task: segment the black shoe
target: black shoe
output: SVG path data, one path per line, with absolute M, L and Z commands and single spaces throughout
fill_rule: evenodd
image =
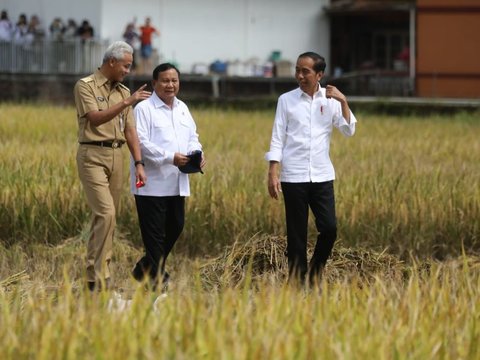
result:
M 137 282 L 142 282 L 145 276 L 145 273 L 141 266 L 137 263 L 133 269 L 131 273 L 131 274 L 135 280 L 139 281 Z
M 160 286 L 160 291 L 161 293 L 165 293 L 167 292 L 170 281 L 170 276 L 168 272 L 165 272 L 163 275 L 162 280 L 160 285 L 157 277 L 157 279 L 152 279 L 148 285 L 147 283 L 147 288 L 153 290 L 151 291 L 156 292 Z
M 315 272 L 311 272 L 309 275 L 309 288 L 313 290 L 314 289 L 316 289 L 321 290 L 322 282 L 323 282 L 324 266 L 322 266 Z
M 103 282 L 99 280 L 95 281 L 87 281 L 87 289 L 91 292 L 97 291 L 110 290 L 111 289 L 110 282 L 110 278 L 108 278 L 103 281 Z
M 143 282 L 146 276 L 149 275 L 151 266 L 149 264 L 146 258 L 147 257 L 142 257 L 135 265 L 133 269 L 131 275 L 132 273 L 133 278 L 139 282 Z

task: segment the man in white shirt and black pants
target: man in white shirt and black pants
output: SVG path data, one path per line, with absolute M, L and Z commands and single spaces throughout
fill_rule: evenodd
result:
M 319 85 L 326 66 L 325 59 L 314 52 L 307 52 L 300 55 L 297 60 L 295 74 L 299 87 L 280 96 L 278 100 L 270 147 L 264 158 L 269 161 L 268 190 L 271 198 L 278 199 L 279 193 L 283 192 L 286 214 L 287 236 L 287 253 L 289 268 L 289 281 L 299 281 L 302 285 L 307 279 L 310 286 L 318 286 L 323 270 L 332 250 L 337 234 L 334 191 L 333 182 L 335 178 L 334 168 L 329 156 L 330 138 L 334 126 L 346 136 L 352 136 L 355 132 L 356 119 L 350 109 L 346 98 L 336 87 L 328 85 L 324 89 Z M 316 227 L 319 233 L 312 258 L 309 265 L 307 261 L 307 235 L 309 206 L 314 214 Z M 279 178 L 280 163 L 281 173 Z
M 178 69 L 173 64 L 165 63 L 154 68 L 152 84 L 154 91 L 150 98 L 138 104 L 134 109 L 137 131 L 140 144 L 147 181 L 138 185 L 134 176 L 131 177 L 131 190 L 134 194 L 142 237 L 145 248 L 145 255 L 138 261 L 133 270 L 132 275 L 137 281 L 143 281 L 144 277 L 148 277 L 154 290 L 159 281 L 167 283 L 169 275 L 165 270 L 165 263 L 168 256 L 184 227 L 184 211 L 185 197 L 190 195 L 190 191 L 188 175 L 180 171 L 179 167 L 185 166 L 190 160 L 187 154 L 196 151 L 200 151 L 202 147 L 199 141 L 195 123 L 186 104 L 177 98 L 180 85 Z M 202 154 L 200 167 L 204 166 L 205 162 Z M 136 165 L 132 160 L 131 168 Z

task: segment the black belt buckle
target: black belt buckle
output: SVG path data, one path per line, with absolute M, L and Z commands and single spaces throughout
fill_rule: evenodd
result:
M 98 141 L 84 142 L 80 142 L 80 144 L 89 145 L 93 145 L 103 147 L 107 147 L 115 149 L 117 148 L 121 148 L 121 146 L 125 143 L 119 140 L 115 140 L 113 141 Z
M 115 140 L 112 142 L 111 143 L 111 147 L 115 149 L 118 148 L 119 148 L 124 144 L 121 141 Z

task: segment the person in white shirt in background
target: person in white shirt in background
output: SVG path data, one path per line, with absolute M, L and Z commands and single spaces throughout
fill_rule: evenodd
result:
M 287 255 L 289 267 L 289 281 L 298 284 L 307 284 L 312 287 L 318 286 L 326 263 L 332 251 L 337 234 L 334 191 L 335 171 L 329 156 L 330 138 L 334 126 L 346 136 L 354 136 L 356 119 L 350 109 L 346 97 L 336 87 L 328 85 L 323 89 L 320 85 L 320 81 L 323 76 L 326 65 L 324 58 L 313 52 L 307 52 L 298 56 L 294 75 L 300 87 L 279 96 L 271 139 L 270 149 L 264 157 L 269 162 L 268 183 L 268 190 L 271 197 L 276 200 L 283 193 L 286 215 L 287 237 Z M 313 213 L 318 234 L 314 252 L 309 265 L 307 261 L 307 235 L 309 206 Z M 280 164 L 281 173 L 279 178 Z
M 137 185 L 135 176 L 131 176 L 131 190 L 134 195 L 136 204 L 142 238 L 145 248 L 145 254 L 136 264 L 132 272 L 133 277 L 141 283 L 147 276 L 154 291 L 161 282 L 164 291 L 170 275 L 165 270 L 165 263 L 167 258 L 184 227 L 184 211 L 185 197 L 190 195 L 190 191 L 188 175 L 180 171 L 179 167 L 186 165 L 190 159 L 186 155 L 197 150 L 202 150 L 195 123 L 186 104 L 176 97 L 180 88 L 179 71 L 174 65 L 167 63 L 158 65 L 154 70 L 152 84 L 154 91 L 149 99 L 139 103 L 134 110 L 138 135 L 147 179 L 146 183 Z M 206 164 L 202 155 L 201 168 Z M 134 169 L 135 163 L 132 159 L 130 168 Z
M 0 42 L 5 41 L 11 41 L 13 32 L 14 31 L 14 27 L 12 23 L 9 19 L 8 14 L 6 10 L 2 10 L 0 16 Z

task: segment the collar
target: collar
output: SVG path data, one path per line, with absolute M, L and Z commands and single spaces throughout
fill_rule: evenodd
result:
M 98 87 L 106 86 L 109 90 L 112 88 L 116 88 L 118 87 L 120 83 L 118 82 L 114 83 L 112 87 L 109 85 L 113 83 L 100 71 L 100 68 L 98 68 L 94 73 L 94 77 Z
M 151 101 L 152 101 L 155 108 L 159 108 L 164 107 L 171 109 L 170 108 L 163 100 L 159 98 L 155 91 L 154 90 L 151 96 Z M 175 108 L 176 107 L 178 103 L 178 100 L 175 96 L 173 103 L 173 107 L 171 108 Z
M 320 83 L 318 83 L 318 89 L 313 95 L 313 97 L 314 99 L 319 97 L 322 98 L 322 97 L 325 98 L 326 96 L 326 89 L 321 87 Z M 298 97 L 302 97 L 305 96 L 309 98 L 311 97 L 306 93 L 303 91 L 302 91 L 300 87 L 297 88 L 298 92 Z

